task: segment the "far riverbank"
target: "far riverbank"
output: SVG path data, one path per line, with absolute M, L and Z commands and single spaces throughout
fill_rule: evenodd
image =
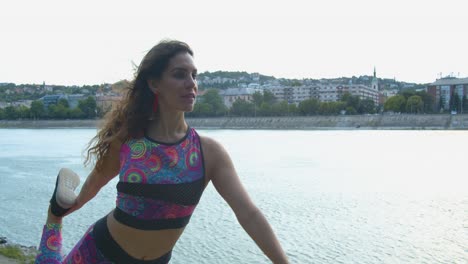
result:
M 460 115 L 412 115 L 404 114 L 402 115 L 365 115 L 343 116 L 317 116 L 273 117 L 231 117 L 209 118 L 187 118 L 187 122 L 193 127 L 201 129 L 278 129 L 285 130 L 289 129 L 302 130 L 348 130 L 352 129 L 375 130 L 416 130 L 420 129 L 439 130 L 468 130 L 468 114 Z M 0 128 L 95 128 L 100 125 L 101 120 L 0 120 Z

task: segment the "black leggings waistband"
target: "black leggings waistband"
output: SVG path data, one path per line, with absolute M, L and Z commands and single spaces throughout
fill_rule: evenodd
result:
M 170 251 L 164 255 L 156 259 L 152 260 L 140 260 L 135 258 L 131 256 L 124 250 L 118 244 L 112 237 L 109 231 L 107 224 L 107 216 L 106 216 L 96 222 L 93 229 L 93 235 L 96 242 L 96 245 L 103 255 L 111 261 L 120 264 L 167 264 L 171 258 L 172 251 Z

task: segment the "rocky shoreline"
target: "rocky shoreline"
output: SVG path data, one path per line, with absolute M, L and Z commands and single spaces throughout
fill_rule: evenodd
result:
M 31 263 L 34 259 L 38 252 L 37 248 L 34 246 L 26 246 L 13 243 L 10 243 L 6 237 L 0 237 L 0 263 L 5 264 L 27 263 Z M 7 251 L 11 252 L 12 251 L 19 252 L 23 255 L 20 257 L 16 256 L 12 257 L 5 253 L 3 253 Z
M 416 130 L 420 129 L 437 130 L 468 130 L 468 114 L 458 115 L 439 114 L 437 115 L 405 115 L 366 115 L 344 116 L 304 116 L 282 117 L 232 117 L 210 118 L 187 118 L 187 122 L 193 127 L 200 129 L 269 129 L 292 130 L 383 130 Z M 100 124 L 102 120 L 18 120 L 12 121 L 0 120 L 0 128 L 97 128 Z

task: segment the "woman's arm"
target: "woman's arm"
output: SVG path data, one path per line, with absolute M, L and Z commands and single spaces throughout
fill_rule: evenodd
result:
M 98 171 L 95 169 L 89 174 L 84 184 L 83 185 L 79 194 L 77 197 L 75 205 L 67 212 L 67 215 L 79 209 L 95 196 L 103 186 L 104 186 L 113 178 L 118 174 L 120 168 L 120 164 L 119 155 L 121 144 L 120 142 L 113 142 L 110 146 L 108 153 L 103 157 L 103 162 L 101 170 Z
M 203 137 L 202 139 L 204 150 L 205 162 L 207 175 L 212 181 L 214 186 L 218 192 L 233 210 L 239 222 L 244 229 L 271 261 L 276 264 L 288 263 L 287 257 L 268 222 L 260 210 L 255 206 L 242 184 L 236 172 L 233 164 L 226 150 L 218 143 L 211 139 Z

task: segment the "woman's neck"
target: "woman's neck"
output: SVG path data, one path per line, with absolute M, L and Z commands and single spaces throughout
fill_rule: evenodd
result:
M 187 132 L 188 126 L 185 120 L 183 112 L 171 113 L 166 113 L 164 114 L 160 112 L 155 119 L 151 121 L 146 132 L 151 138 L 165 142 L 173 142 L 178 140 L 184 136 Z

